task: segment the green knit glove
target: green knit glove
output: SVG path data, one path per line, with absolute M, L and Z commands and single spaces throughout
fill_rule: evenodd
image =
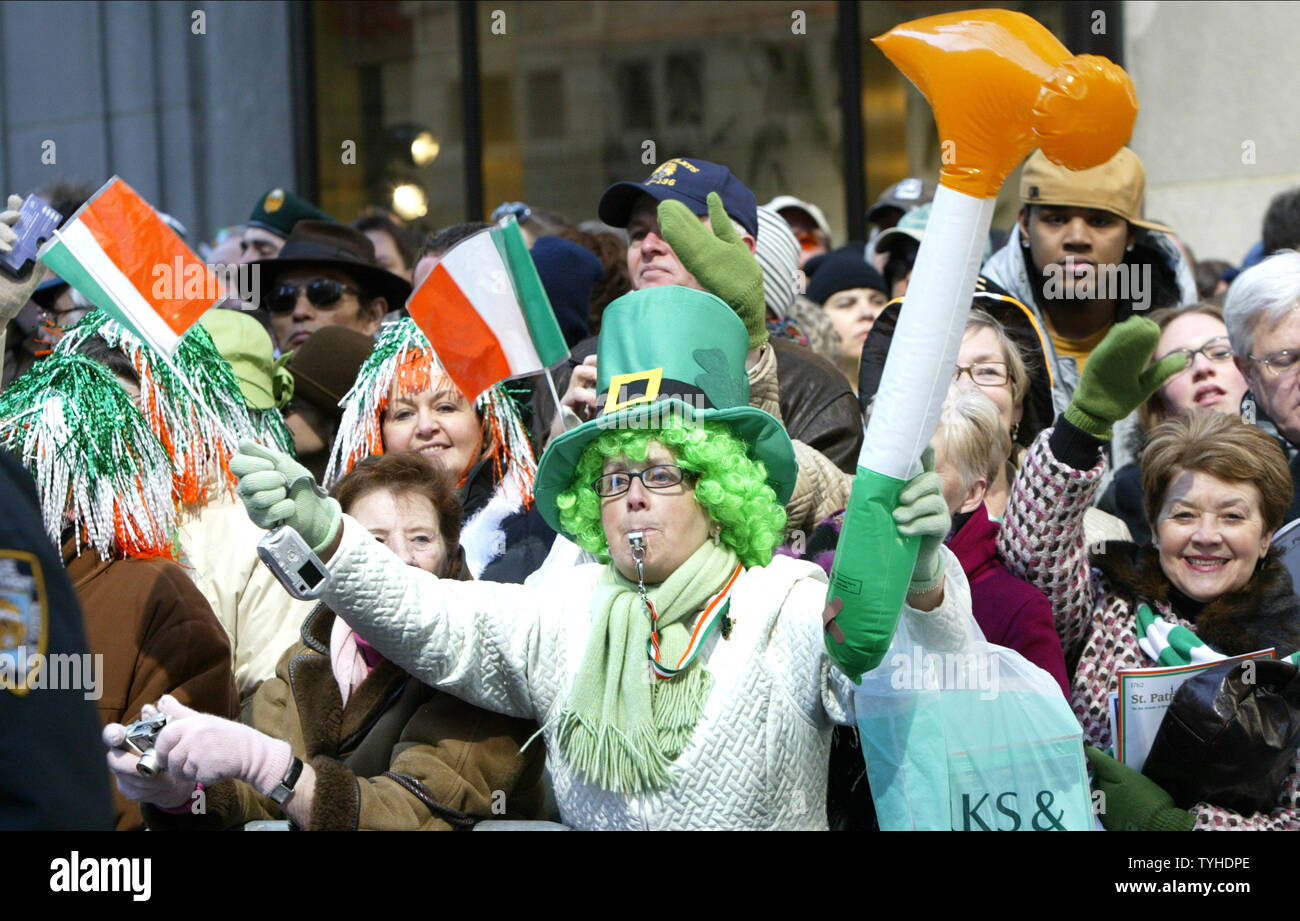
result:
M 1108 831 L 1132 830 L 1147 831 L 1191 831 L 1195 823 L 1195 815 L 1176 806 L 1172 797 L 1157 784 L 1137 771 L 1117 761 L 1093 746 L 1085 746 L 1085 753 L 1094 771 L 1096 787 L 1104 794 L 1104 807 L 1100 813 L 1101 822 Z
M 341 510 L 337 501 L 327 495 L 308 470 L 286 455 L 247 439 L 240 442 L 239 451 L 230 461 L 230 471 L 239 477 L 237 490 L 251 520 L 261 527 L 269 530 L 283 523 L 295 529 L 318 555 L 334 540 L 342 524 Z
M 1187 356 L 1180 352 L 1169 356 L 1148 368 L 1161 334 L 1158 324 L 1145 317 L 1134 316 L 1112 327 L 1088 358 L 1079 384 L 1064 417 L 1079 429 L 1104 441 L 1111 440 L 1113 423 L 1125 418 L 1161 387 L 1166 380 L 1187 367 Z
M 921 540 L 908 594 L 923 593 L 933 590 L 940 584 L 944 576 L 942 557 L 939 550 L 952 527 L 952 520 L 942 493 L 942 482 L 938 474 L 934 472 L 934 448 L 928 445 L 922 456 L 923 472 L 912 478 L 900 492 L 897 508 L 892 513 L 900 534 L 907 537 L 920 536 Z
M 762 269 L 755 256 L 734 228 L 718 194 L 710 191 L 707 198 L 712 233 L 681 201 L 665 200 L 659 204 L 658 213 L 661 234 L 683 265 L 706 290 L 726 302 L 744 322 L 749 333 L 751 349 L 758 348 L 768 340 Z

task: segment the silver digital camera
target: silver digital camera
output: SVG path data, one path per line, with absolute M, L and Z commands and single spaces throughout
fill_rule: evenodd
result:
M 319 598 L 330 585 L 330 572 L 294 528 L 281 526 L 261 539 L 257 546 L 258 555 L 290 594 L 296 598 L 306 600 Z
M 160 713 L 152 718 L 135 721 L 125 727 L 126 733 L 125 741 L 140 757 L 136 770 L 143 776 L 154 777 L 161 769 L 157 753 L 154 748 L 158 735 L 171 719 L 168 715 Z

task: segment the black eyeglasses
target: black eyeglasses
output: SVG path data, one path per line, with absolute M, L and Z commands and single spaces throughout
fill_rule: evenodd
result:
M 1161 356 L 1161 360 L 1175 354 L 1183 354 L 1187 356 L 1186 367 L 1179 374 L 1184 373 L 1191 368 L 1198 354 L 1203 354 L 1210 362 L 1219 363 L 1233 359 L 1233 353 L 1229 338 L 1225 337 L 1217 337 L 1207 342 L 1199 349 L 1185 348 L 1172 350 L 1164 356 Z
M 294 309 L 300 292 L 305 291 L 308 301 L 314 306 L 320 308 L 330 308 L 340 300 L 344 293 L 352 293 L 360 299 L 363 293 L 356 288 L 330 279 L 319 278 L 303 284 L 283 284 L 275 287 L 264 297 L 264 302 L 269 310 L 274 313 L 287 313 Z
M 675 486 L 691 475 L 677 465 L 652 465 L 641 472 L 622 471 L 605 474 L 593 482 L 593 488 L 599 497 L 616 497 L 628 492 L 634 479 L 639 479 L 647 489 L 662 490 Z

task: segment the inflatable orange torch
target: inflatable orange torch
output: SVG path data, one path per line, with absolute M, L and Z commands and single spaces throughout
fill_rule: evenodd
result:
M 891 517 L 903 484 L 920 470 L 919 457 L 933 435 L 959 349 L 998 192 L 1009 173 L 1035 148 L 1068 169 L 1089 169 L 1110 159 L 1130 138 L 1137 111 L 1136 94 L 1128 74 L 1105 58 L 1089 55 L 1074 56 L 1038 22 L 1024 14 L 1000 10 L 972 10 L 930 17 L 906 23 L 873 40 L 930 102 L 937 124 L 944 166 L 866 434 L 828 590 L 826 645 L 832 657 L 854 681 L 881 662 L 894 634 L 917 554 L 919 538 L 901 538 Z

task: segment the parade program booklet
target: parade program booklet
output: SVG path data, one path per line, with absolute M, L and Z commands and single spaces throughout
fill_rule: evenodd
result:
M 1112 694 L 1111 719 L 1116 759 L 1141 772 L 1168 708 L 1179 686 L 1189 678 L 1207 669 L 1248 659 L 1275 658 L 1275 650 L 1270 648 L 1239 656 L 1213 661 L 1180 666 L 1125 670 L 1118 671 L 1119 688 L 1117 694 Z

